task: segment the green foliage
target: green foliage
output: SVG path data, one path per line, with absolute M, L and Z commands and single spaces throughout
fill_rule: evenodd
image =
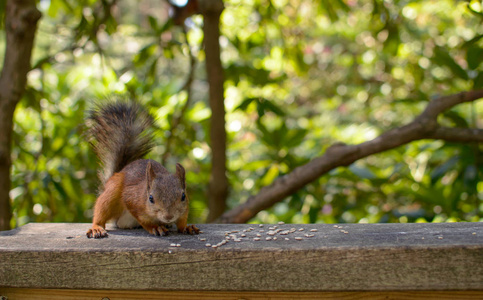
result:
M 228 0 L 221 21 L 222 60 L 225 70 L 225 102 L 227 113 L 229 176 L 231 191 L 228 203 L 232 208 L 279 177 L 322 154 L 328 146 L 337 141 L 353 144 L 370 140 L 386 130 L 405 124 L 420 112 L 430 98 L 476 88 L 483 88 L 483 10 L 481 1 L 393 1 Z M 126 94 L 146 104 L 157 118 L 157 147 L 149 156 L 160 161 L 169 140 L 171 147 L 165 164 L 172 172 L 177 161 L 186 167 L 192 205 L 191 220 L 200 223 L 207 215 L 205 199 L 210 167 L 208 133 L 210 117 L 202 40 L 202 18 L 198 15 L 187 20 L 188 33 L 170 23 L 166 1 L 92 1 L 51 0 L 38 2 L 43 15 L 36 39 L 32 70 L 29 74 L 27 91 L 15 114 L 12 181 L 13 225 L 18 226 L 31 221 L 90 222 L 97 189 L 96 159 L 82 136 L 84 113 L 93 99 L 114 94 Z M 408 222 L 481 221 L 483 217 L 483 148 L 477 144 L 462 145 L 436 141 L 419 141 L 357 162 L 347 168 L 336 169 L 266 211 L 260 212 L 254 222 Z M 448 126 L 482 127 L 483 104 L 462 104 L 442 116 L 440 122 Z M 190 93 L 183 89 L 190 67 L 190 54 L 198 60 Z M 171 127 L 189 98 L 189 105 L 175 131 Z M 0 40 L 3 56 L 4 36 Z

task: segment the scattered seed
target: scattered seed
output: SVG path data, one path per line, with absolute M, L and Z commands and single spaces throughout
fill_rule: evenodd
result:
M 300 229 L 297 230 L 299 231 L 304 231 L 305 229 L 304 228 L 300 228 Z
M 176 244 L 172 243 L 171 245 L 170 243 L 170 247 L 176 247 Z
M 281 221 L 277 223 L 280 225 L 284 225 L 286 223 L 282 221 Z
M 240 231 L 236 230 L 232 230 L 234 231 L 231 231 L 231 233 L 238 233 Z
M 286 241 L 291 240 L 289 238 L 285 238 Z
M 258 237 L 255 237 L 254 240 L 255 241 L 259 241 L 262 240 Z
M 473 232 L 472 235 L 476 235 L 476 232 Z
M 272 236 L 276 234 L 276 232 L 274 231 L 271 231 L 267 232 L 267 234 L 268 235 Z
M 201 238 L 198 240 L 202 241 L 206 241 L 206 238 Z
M 257 233 L 256 235 L 257 237 L 261 237 L 261 234 Z
M 263 224 L 259 224 L 259 226 L 260 228 L 264 226 Z
M 250 227 L 249 230 L 252 231 L 255 229 L 252 227 Z
M 241 234 L 241 237 L 246 237 L 246 234 Z
M 199 231 L 200 234 L 204 233 L 204 231 Z
M 264 232 L 263 228 L 262 230 L 259 230 L 259 232 Z
M 228 241 L 227 240 L 223 240 L 221 243 L 223 244 L 221 245 L 224 245 L 228 243 Z
M 441 236 L 439 236 L 438 239 L 443 239 L 443 237 Z
M 311 238 L 309 237 L 313 237 L 316 235 L 312 234 L 305 234 L 305 236 Z
M 317 232 L 319 230 L 315 229 L 311 229 L 310 232 Z
M 280 232 L 280 235 L 285 235 L 289 234 L 289 231 L 288 230 Z
M 215 245 L 210 246 L 213 248 L 217 248 L 219 246 Z
M 172 254 L 172 251 L 170 250 L 167 252 L 170 254 Z
M 210 247 L 213 246 L 209 243 L 206 243 L 205 245 L 206 247 Z
M 176 244 L 176 247 L 181 247 L 181 244 Z
M 338 228 L 338 225 L 333 225 L 334 228 Z
M 302 237 L 295 237 L 294 239 L 299 241 L 302 240 Z
M 230 240 L 231 239 L 228 235 L 227 237 L 226 235 L 225 240 Z
M 273 237 L 274 242 L 276 239 L 277 241 L 277 237 Z
M 273 239 L 270 237 L 266 237 L 267 242 L 268 241 Z
M 426 238 L 422 237 L 422 241 L 423 240 Z

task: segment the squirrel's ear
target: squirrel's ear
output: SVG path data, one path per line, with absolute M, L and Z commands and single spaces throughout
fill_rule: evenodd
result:
M 181 164 L 177 163 L 176 166 L 176 175 L 180 180 L 181 184 L 184 190 L 185 186 L 185 170 L 183 166 Z
M 148 192 L 150 190 L 152 183 L 153 179 L 155 178 L 155 174 L 151 164 L 151 161 L 148 161 L 148 164 L 146 170 L 146 176 Z

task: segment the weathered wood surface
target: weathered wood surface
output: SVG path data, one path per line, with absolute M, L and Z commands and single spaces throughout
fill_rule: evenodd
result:
M 292 224 L 278 225 L 278 229 L 296 228 L 297 232 L 284 235 L 276 234 L 277 240 L 266 240 L 270 225 L 261 228 L 257 225 L 199 225 L 204 234 L 196 236 L 183 235 L 175 233 L 166 237 L 149 236 L 144 230 L 110 230 L 108 238 L 97 240 L 84 237 L 89 224 L 29 224 L 17 229 L 0 233 L 0 288 L 97 289 L 107 290 L 240 291 L 352 291 L 483 290 L 483 223 L 401 224 L 342 224 L 340 229 L 326 224 L 296 225 Z M 216 244 L 225 239 L 225 232 L 238 231 L 237 237 L 250 227 L 255 228 L 239 242 L 231 241 L 218 248 L 205 247 L 206 243 Z M 261 241 L 253 241 L 257 233 L 261 235 Z M 295 236 L 302 237 L 301 241 L 294 240 Z M 306 238 L 304 234 L 315 234 Z M 181 244 L 172 248 L 170 244 Z
M 6 300 L 17 300 L 21 299 L 34 300 L 114 300 L 137 300 L 141 299 L 186 300 L 287 300 L 301 299 L 348 300 L 443 300 L 470 300 L 483 299 L 483 291 L 404 291 L 394 292 L 390 291 L 376 292 L 271 292 L 206 291 L 201 293 L 198 291 L 137 291 L 103 290 L 76 290 L 7 288 L 0 288 L 0 295 L 9 298 Z

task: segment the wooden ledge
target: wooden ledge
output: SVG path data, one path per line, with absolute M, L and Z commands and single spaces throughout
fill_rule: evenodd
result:
M 17 229 L 0 233 L 0 291 L 15 290 L 11 288 L 152 291 L 275 291 L 279 292 L 388 291 L 483 291 L 483 223 L 397 224 L 341 224 L 337 229 L 334 225 L 320 224 L 297 225 L 293 224 L 275 225 L 199 225 L 204 234 L 193 236 L 174 233 L 165 237 L 150 236 L 143 230 L 122 230 L 110 228 L 109 237 L 104 239 L 86 239 L 85 232 L 91 224 L 36 223 L 26 225 Z M 241 241 L 232 240 L 218 248 L 206 247 L 207 243 L 216 245 L 225 239 L 227 231 Z M 285 231 L 295 227 L 295 232 L 284 235 Z M 260 241 L 255 241 L 256 234 L 260 234 Z M 266 234 L 281 229 L 274 235 Z

